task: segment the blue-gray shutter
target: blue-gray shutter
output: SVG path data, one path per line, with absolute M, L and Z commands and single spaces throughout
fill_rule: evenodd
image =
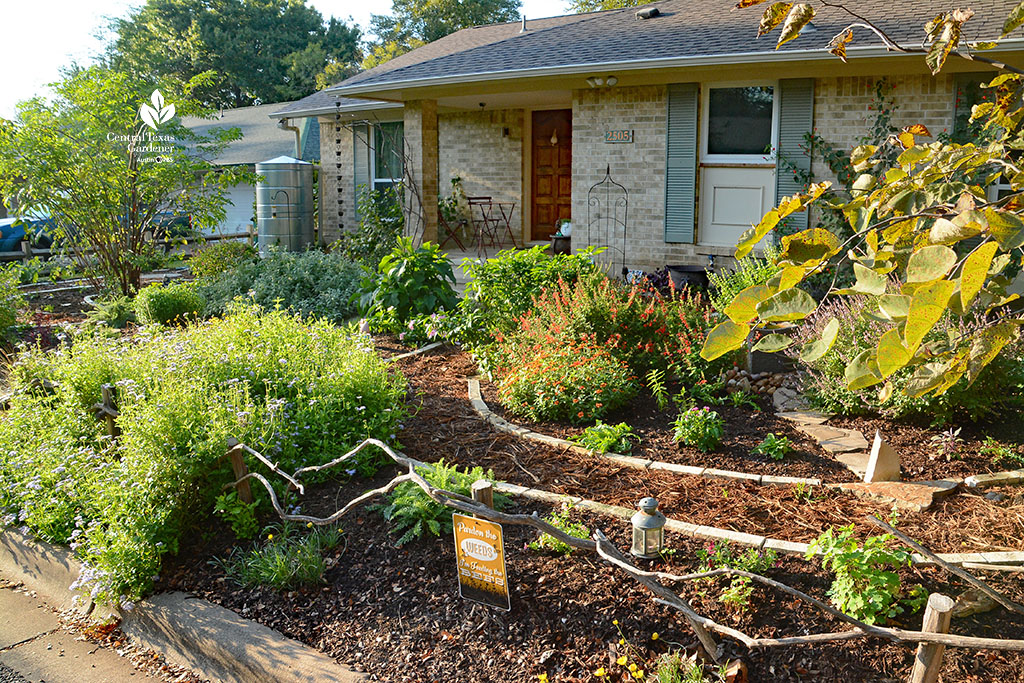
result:
M 369 138 L 372 132 L 369 126 L 363 123 L 353 125 L 353 149 L 354 167 L 353 200 L 354 214 L 357 220 L 360 220 L 359 203 L 358 199 L 362 186 L 371 186 L 370 169 L 370 160 L 371 146 Z
M 690 243 L 694 242 L 697 163 L 697 143 L 699 119 L 698 94 L 698 85 L 694 83 L 668 85 L 666 185 L 665 216 L 665 243 Z
M 802 146 L 806 144 L 805 135 L 813 130 L 814 79 L 784 79 L 779 81 L 779 124 L 777 153 L 802 171 L 810 171 L 811 158 L 803 151 Z M 804 185 L 794 177 L 792 172 L 777 167 L 776 178 L 776 204 L 784 197 L 805 191 Z M 788 219 L 791 226 L 798 230 L 808 229 L 808 213 L 805 211 L 791 215 Z

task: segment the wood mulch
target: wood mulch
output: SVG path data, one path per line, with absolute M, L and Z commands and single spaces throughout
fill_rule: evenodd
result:
M 552 681 L 593 681 L 593 670 L 605 666 L 614 682 L 629 680 L 615 662 L 623 636 L 636 648 L 640 665 L 649 671 L 655 656 L 677 646 L 693 652 L 697 644 L 684 619 L 653 602 L 648 591 L 597 559 L 578 553 L 566 558 L 524 549 L 537 532 L 507 525 L 505 539 L 513 609 L 503 614 L 459 599 L 451 539 L 427 537 L 397 549 L 380 514 L 360 508 L 343 521 L 347 543 L 330 558 L 324 585 L 281 592 L 266 588 L 244 589 L 233 585 L 208 559 L 226 556 L 235 542 L 223 527 L 190 538 L 177 557 L 165 564 L 159 590 L 189 590 L 322 650 L 382 681 L 535 681 L 542 672 Z M 888 511 L 867 501 L 820 489 L 800 497 L 789 487 L 759 487 L 619 468 L 491 430 L 473 411 L 466 397 L 465 379 L 477 371 L 470 357 L 450 348 L 397 362 L 409 380 L 412 410 L 400 435 L 404 452 L 417 459 L 491 467 L 499 478 L 525 485 L 628 506 L 644 495 L 657 495 L 669 515 L 687 521 L 798 540 L 813 539 L 827 524 L 859 523 L 866 511 L 885 515 Z M 744 660 L 751 682 L 800 681 L 905 681 L 913 662 L 913 648 L 872 639 L 750 651 L 724 640 L 724 656 Z M 958 494 L 921 515 L 902 514 L 899 527 L 934 550 L 1022 549 L 1024 501 L 1011 495 L 999 505 L 980 496 Z M 748 609 L 740 613 L 717 600 L 723 583 L 676 586 L 700 613 L 756 636 L 796 635 L 842 629 L 842 624 L 781 594 L 756 586 Z M 947 648 L 942 673 L 943 681 L 1021 681 L 1024 655 Z M 301 502 L 304 512 L 326 514 L 395 473 L 382 471 L 373 482 L 355 479 L 316 485 Z M 825 600 L 830 579 L 815 561 L 783 555 L 767 575 Z M 987 637 L 1024 638 L 1024 618 L 999 609 L 953 621 L 952 632 Z M 655 567 L 679 573 L 696 569 L 700 540 L 668 534 L 667 545 L 676 552 Z M 955 596 L 966 588 L 937 568 L 918 567 L 901 571 L 903 580 Z M 622 549 L 629 545 L 628 523 L 576 509 L 572 518 L 602 529 Z M 1018 579 L 997 576 L 991 584 L 1018 601 L 1024 600 L 1024 587 Z M 512 501 L 513 511 L 548 513 L 550 508 L 521 499 Z M 920 613 L 898 617 L 894 624 L 909 629 L 920 628 Z

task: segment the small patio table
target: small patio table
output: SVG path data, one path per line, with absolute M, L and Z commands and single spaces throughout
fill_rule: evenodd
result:
M 505 202 L 495 201 L 489 196 L 467 197 L 471 208 L 477 207 L 481 216 L 474 221 L 478 251 L 483 251 L 485 246 L 484 241 L 489 240 L 492 247 L 499 247 L 499 239 L 503 239 L 502 226 L 509 237 L 514 247 L 519 248 L 511 227 L 511 220 L 516 206 L 516 202 Z

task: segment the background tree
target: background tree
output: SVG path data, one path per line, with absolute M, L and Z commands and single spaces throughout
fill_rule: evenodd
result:
M 147 0 L 146 4 L 126 17 L 112 21 L 113 38 L 107 49 L 106 62 L 113 69 L 145 78 L 172 79 L 181 85 L 202 73 L 211 72 L 216 77 L 193 90 L 192 96 L 205 105 L 215 107 L 235 107 L 297 99 L 317 90 L 317 78 L 328 69 L 335 82 L 354 72 L 361 58 L 359 29 L 332 18 L 326 23 L 321 14 L 303 0 Z
M 422 45 L 439 39 L 464 28 L 481 25 L 515 21 L 520 18 L 521 0 L 393 0 L 391 15 L 372 15 L 370 32 L 378 38 L 369 44 L 369 55 L 363 60 L 363 68 L 371 68 Z
M 951 55 L 990 64 L 1001 72 L 987 87 L 996 93 L 992 101 L 974 106 L 973 117 L 993 134 L 977 143 L 919 142 L 931 133 L 922 125 L 911 125 L 892 134 L 880 144 L 857 147 L 849 158 L 855 175 L 850 200 L 838 205 L 853 234 L 843 241 L 833 232 L 816 226 L 781 239 L 780 273 L 766 283 L 741 290 L 725 310 L 727 318 L 710 332 L 701 355 L 710 360 L 744 345 L 752 335 L 762 335 L 753 348 L 775 352 L 793 345 L 792 338 L 775 330 L 806 320 L 831 297 L 862 296 L 861 317 L 885 328 L 878 341 L 845 364 L 845 381 L 852 392 L 878 386 L 878 401 L 883 404 L 892 394 L 897 373 L 910 373 L 902 385 L 907 396 L 940 395 L 959 383 L 973 383 L 984 368 L 1018 339 L 1024 320 L 1020 298 L 1005 289 L 1020 268 L 1024 233 L 1024 171 L 1018 150 L 1024 149 L 1023 71 L 978 54 L 999 42 L 965 42 L 962 29 L 975 13 L 960 9 L 941 13 L 924 27 L 926 39 L 922 47 L 900 46 L 864 16 L 848 11 L 858 20 L 833 37 L 828 50 L 843 60 L 855 26 L 871 30 L 892 50 L 923 55 L 932 73 L 938 73 Z M 745 255 L 792 213 L 804 210 L 828 189 L 829 183 L 812 184 L 807 193 L 787 197 L 740 238 L 736 255 Z M 757 35 L 765 35 L 781 25 L 778 47 L 797 37 L 816 13 L 812 4 L 774 3 L 764 11 Z M 808 277 L 843 262 L 852 264 L 855 280 L 851 287 L 830 287 L 820 302 L 799 287 Z M 820 334 L 800 347 L 800 359 L 811 364 L 832 350 L 841 329 L 838 318 L 830 319 Z M 1006 18 L 1002 38 L 1024 25 L 1023 2 Z M 992 198 L 988 189 L 999 177 L 1009 184 L 1009 191 Z M 765 0 L 741 0 L 737 8 L 759 4 Z
M 82 272 L 108 290 L 130 295 L 139 289 L 142 270 L 153 255 L 153 243 L 143 238 L 166 218 L 182 214 L 190 216 L 194 228 L 212 227 L 224 218 L 225 188 L 252 177 L 248 172 L 214 167 L 209 161 L 240 136 L 238 129 L 216 131 L 203 137 L 182 126 L 177 116 L 206 114 L 197 103 L 176 94 L 166 99 L 151 84 L 98 66 L 70 73 L 61 81 L 51 85 L 56 96 L 49 102 L 39 98 L 20 103 L 14 121 L 0 121 L 0 196 L 16 199 L 18 216 L 49 216 L 55 224 L 55 244 L 69 252 Z
M 571 0 L 570 7 L 574 13 L 582 13 L 625 8 L 628 7 L 638 7 L 649 3 L 652 0 Z

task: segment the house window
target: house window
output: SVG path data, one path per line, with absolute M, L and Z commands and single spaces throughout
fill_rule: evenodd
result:
M 403 161 L 404 127 L 403 122 L 387 122 L 374 125 L 374 143 L 371 157 L 373 166 L 371 172 L 374 190 L 386 190 L 402 182 L 403 176 Z
M 775 88 L 771 86 L 748 86 L 744 87 L 711 87 L 708 93 L 707 138 L 706 157 L 733 157 L 738 156 L 759 157 L 762 162 L 766 154 L 770 154 L 773 138 L 773 125 L 775 106 Z

